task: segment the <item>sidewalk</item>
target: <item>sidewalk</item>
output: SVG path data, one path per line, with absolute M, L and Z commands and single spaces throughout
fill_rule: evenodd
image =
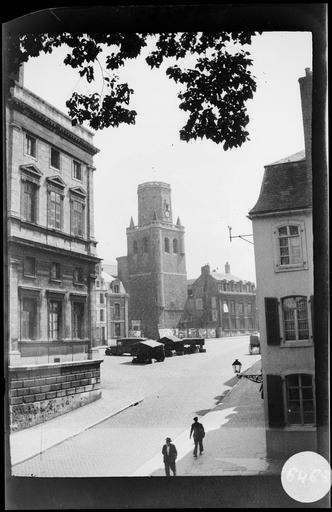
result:
M 39 454 L 52 447 L 84 431 L 132 406 L 136 405 L 142 401 L 145 397 L 132 394 L 132 396 L 128 398 L 128 392 L 124 392 L 118 389 L 102 389 L 102 397 L 96 401 L 48 421 L 27 429 L 16 432 L 10 435 L 11 464 L 13 466 Z
M 241 378 L 219 405 L 198 420 L 204 424 L 206 435 L 204 439 L 204 453 L 196 458 L 192 456 L 193 449 L 193 440 L 189 438 L 189 428 L 171 441 L 176 445 L 178 453 L 177 464 L 177 475 L 182 476 L 233 476 L 238 475 L 245 476 L 263 474 L 280 474 L 283 461 L 273 460 L 268 460 L 266 456 L 265 431 L 263 401 L 259 392 L 260 385 L 246 379 Z M 161 453 L 157 455 L 137 470 L 132 476 L 165 476 Z M 257 374 L 262 366 L 259 360 L 246 372 Z

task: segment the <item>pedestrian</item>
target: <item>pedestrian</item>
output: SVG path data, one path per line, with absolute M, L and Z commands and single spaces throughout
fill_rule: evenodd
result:
M 177 451 L 175 445 L 171 443 L 171 438 L 167 437 L 166 440 L 166 444 L 164 444 L 162 449 L 162 453 L 164 460 L 165 470 L 166 476 L 170 476 L 170 469 L 172 470 L 173 474 L 173 476 L 176 476 L 176 465 Z
M 194 444 L 195 443 L 193 454 L 194 457 L 197 457 L 197 451 L 199 445 L 200 455 L 201 455 L 204 450 L 203 449 L 203 438 L 205 437 L 205 433 L 204 428 L 202 424 L 198 422 L 198 417 L 194 417 L 194 422 L 191 426 L 190 437 L 190 439 L 193 433 Z

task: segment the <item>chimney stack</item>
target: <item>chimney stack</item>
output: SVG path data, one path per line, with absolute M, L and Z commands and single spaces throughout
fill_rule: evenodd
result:
M 230 273 L 230 264 L 227 262 L 226 261 L 225 268 L 225 273 L 228 274 Z
M 304 135 L 305 148 L 305 152 L 306 160 L 311 168 L 311 157 L 312 135 L 312 72 L 310 68 L 305 68 L 305 73 L 306 73 L 304 77 L 299 78 L 301 96 L 302 112 Z
M 201 274 L 204 275 L 210 275 L 210 266 L 211 265 L 207 264 L 202 267 L 201 268 Z

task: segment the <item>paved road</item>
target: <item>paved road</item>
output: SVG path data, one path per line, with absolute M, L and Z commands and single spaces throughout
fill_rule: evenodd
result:
M 194 415 L 200 416 L 206 414 L 217 405 L 236 382 L 231 365 L 235 358 L 239 358 L 243 364 L 243 370 L 258 360 L 261 356 L 248 354 L 249 337 L 234 337 L 206 341 L 207 352 L 169 358 L 163 362 L 145 366 L 131 365 L 131 357 L 107 357 L 104 362 L 102 373 L 102 384 L 104 388 L 116 391 L 120 385 L 122 392 L 130 392 L 134 389 L 145 397 L 142 403 L 98 425 L 74 438 L 68 440 L 25 462 L 14 467 L 14 475 L 49 477 L 128 476 L 132 475 L 159 453 L 166 436 L 177 438 L 190 426 Z

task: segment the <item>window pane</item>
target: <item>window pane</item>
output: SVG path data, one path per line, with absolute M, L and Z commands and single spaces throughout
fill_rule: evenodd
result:
M 308 413 L 304 413 L 304 424 L 311 424 L 315 423 L 315 417 L 314 412 L 306 412 Z
M 280 238 L 279 241 L 280 247 L 287 247 L 288 249 L 288 238 L 284 237 L 285 238 Z
M 23 339 L 35 339 L 36 337 L 37 310 L 37 304 L 35 299 L 29 298 L 24 298 L 22 305 L 22 319 L 21 317 L 22 324 L 22 328 L 21 335 Z
M 289 231 L 290 235 L 298 235 L 298 226 L 289 226 Z
M 279 231 L 279 236 L 283 235 L 287 235 L 287 226 L 282 226 L 284 227 L 280 227 L 278 231 Z
M 299 388 L 289 388 L 288 390 L 288 394 L 289 400 L 298 400 L 300 399 L 300 395 Z
M 301 374 L 301 380 L 302 386 L 307 386 L 312 387 L 312 377 L 311 375 Z
M 291 386 L 298 387 L 299 385 L 299 376 L 297 375 L 290 375 L 286 377 L 287 386 Z
M 313 400 L 304 400 L 303 403 L 303 408 L 304 412 L 313 412 L 314 410 L 314 405 Z
M 288 415 L 288 420 L 289 424 L 298 424 L 296 425 L 302 424 L 301 418 L 301 414 L 298 412 L 289 412 Z

